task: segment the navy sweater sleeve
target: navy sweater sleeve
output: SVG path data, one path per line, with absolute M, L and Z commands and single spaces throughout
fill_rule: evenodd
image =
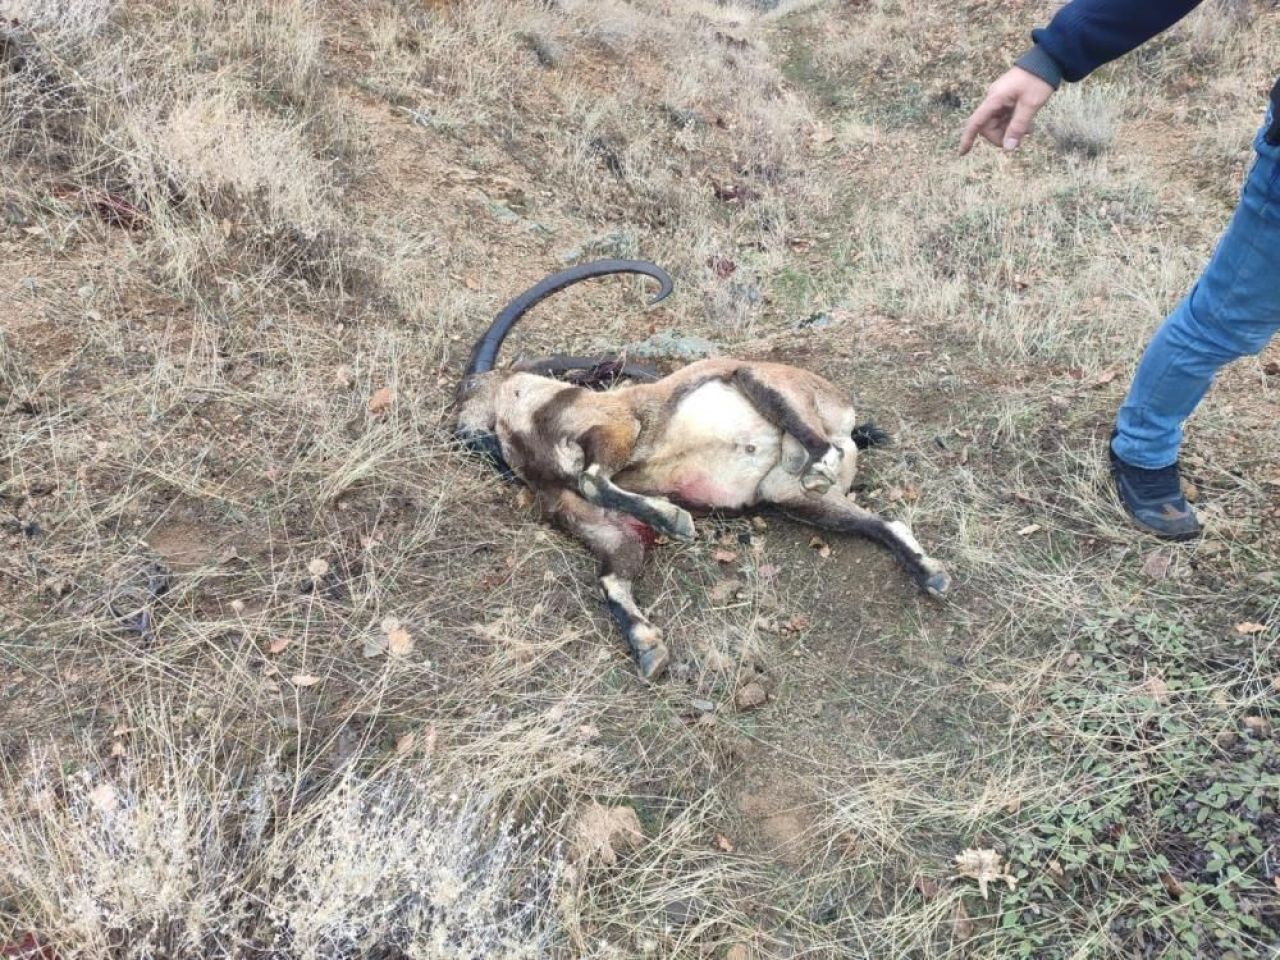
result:
M 1058 11 L 1048 26 L 1031 33 L 1039 54 L 1047 54 L 1058 68 L 1061 80 L 1078 81 L 1102 65 L 1123 55 L 1169 27 L 1192 11 L 1203 0 L 1073 0 Z M 1056 86 L 1055 77 L 1044 78 Z

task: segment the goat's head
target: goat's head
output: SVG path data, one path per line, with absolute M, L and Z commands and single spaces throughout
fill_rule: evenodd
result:
M 474 347 L 459 387 L 456 399 L 456 438 L 468 448 L 489 458 L 503 471 L 507 472 L 495 434 L 502 382 L 518 370 L 495 370 L 499 348 L 516 323 L 528 310 L 547 297 L 582 280 L 618 273 L 635 273 L 649 276 L 659 281 L 660 290 L 650 303 L 659 302 L 672 292 L 673 283 L 669 275 L 659 267 L 646 261 L 618 260 L 601 260 L 572 267 L 549 276 L 514 299 L 504 307 Z M 561 372 L 553 365 L 542 364 L 536 371 L 542 373 Z

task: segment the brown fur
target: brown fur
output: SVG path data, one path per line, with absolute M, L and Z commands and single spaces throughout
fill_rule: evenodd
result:
M 644 617 L 631 596 L 631 582 L 639 572 L 647 526 L 676 537 L 693 536 L 693 521 L 685 507 L 698 511 L 749 508 L 770 503 L 813 525 L 867 537 L 885 545 L 927 593 L 942 595 L 951 581 L 939 563 L 926 556 L 903 523 L 885 521 L 846 498 L 856 467 L 854 408 L 835 386 L 811 372 L 781 364 L 717 359 L 694 363 L 657 382 L 629 385 L 602 394 L 522 371 L 498 371 L 470 376 L 459 392 L 459 430 L 495 434 L 510 468 L 534 489 L 548 517 L 585 542 L 599 559 L 603 591 L 648 679 L 663 670 L 669 657 L 659 631 Z

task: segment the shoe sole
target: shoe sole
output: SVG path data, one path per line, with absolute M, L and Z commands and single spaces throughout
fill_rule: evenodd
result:
M 1125 506 L 1124 511 L 1126 515 L 1135 526 L 1159 539 L 1171 542 L 1185 542 L 1200 538 L 1203 533 L 1203 528 L 1198 528 L 1193 531 L 1175 534 L 1162 531 L 1149 525 L 1135 516 Z M 1120 504 L 1124 507 L 1123 500 Z

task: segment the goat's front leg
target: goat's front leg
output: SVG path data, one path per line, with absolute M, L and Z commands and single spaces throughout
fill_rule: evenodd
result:
M 627 517 L 590 503 L 570 490 L 541 492 L 540 500 L 553 519 L 568 532 L 582 540 L 598 560 L 600 584 L 612 615 L 619 625 L 636 660 L 642 677 L 650 681 L 658 679 L 665 671 L 669 662 L 669 655 L 660 630 L 647 619 L 634 600 L 631 584 L 641 571 L 645 549 L 641 525 Z
M 602 463 L 592 458 L 589 448 L 600 445 L 567 437 L 562 437 L 548 445 L 550 455 L 545 457 L 548 466 L 542 471 L 551 482 L 574 487 L 590 503 L 601 508 L 631 515 L 657 531 L 681 539 L 691 539 L 696 534 L 691 514 L 664 498 L 641 495 L 621 489 L 611 482 Z
M 578 489 L 585 499 L 596 506 L 629 514 L 656 530 L 681 539 L 691 539 L 696 535 L 693 519 L 689 512 L 664 498 L 636 494 L 617 487 L 605 474 L 599 464 L 593 464 L 578 474 Z
M 786 515 L 813 525 L 839 532 L 857 534 L 886 546 L 924 591 L 935 597 L 942 597 L 950 590 L 951 578 L 940 562 L 926 555 L 908 527 L 900 521 L 888 521 L 857 505 L 850 499 L 833 491 L 820 499 L 798 498 L 777 504 Z

